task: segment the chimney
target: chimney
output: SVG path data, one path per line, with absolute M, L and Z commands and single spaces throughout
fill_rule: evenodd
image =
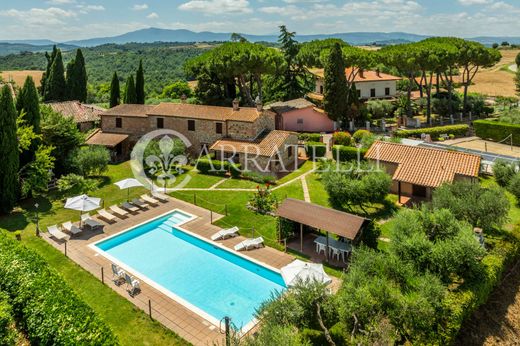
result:
M 232 103 L 233 109 L 234 111 L 238 111 L 240 107 L 239 106 L 239 101 L 238 99 L 234 99 Z
M 257 98 L 255 100 L 255 104 L 258 112 L 262 112 L 263 110 L 263 105 L 261 100 L 259 96 L 257 96 Z
M 376 76 L 379 77 L 380 77 L 380 70 L 378 67 L 376 70 Z
M 185 104 L 187 100 L 187 97 L 184 93 L 181 97 L 181 103 Z
M 364 70 L 363 68 L 359 68 L 359 76 L 360 78 L 364 78 Z

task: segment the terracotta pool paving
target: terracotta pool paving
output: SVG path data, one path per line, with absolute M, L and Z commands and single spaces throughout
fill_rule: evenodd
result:
M 101 280 L 103 270 L 104 283 L 148 314 L 150 301 L 152 318 L 172 330 L 180 336 L 195 345 L 211 345 L 218 342 L 222 343 L 224 336 L 216 326 L 137 277 L 140 281 L 142 291 L 133 298 L 126 292 L 125 285 L 117 286 L 112 282 L 111 262 L 91 248 L 89 245 L 110 236 L 169 212 L 178 209 L 197 216 L 194 220 L 182 225 L 183 229 L 209 239 L 209 237 L 221 228 L 210 223 L 219 219 L 224 216 L 171 197 L 169 201 L 130 216 L 125 219 L 118 218 L 116 223 L 109 224 L 98 218 L 105 226 L 103 231 L 86 231 L 82 235 L 73 237 L 66 242 L 67 256 L 83 268 Z M 266 247 L 241 253 L 253 259 L 278 269 L 292 262 L 294 258 L 290 255 L 272 248 Z M 65 252 L 65 243 L 60 243 L 49 237 L 47 232 L 41 236 L 61 252 Z M 234 245 L 244 240 L 244 236 L 234 238 L 219 242 L 228 248 L 232 249 Z

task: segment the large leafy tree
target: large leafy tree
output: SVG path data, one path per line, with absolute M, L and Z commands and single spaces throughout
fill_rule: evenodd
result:
M 347 99 L 349 91 L 347 84 L 345 73 L 346 66 L 340 46 L 337 42 L 333 47 L 328 55 L 325 65 L 324 80 L 325 87 L 324 94 L 324 109 L 332 120 L 341 121 L 346 118 L 348 109 Z
M 125 91 L 124 99 L 124 103 L 127 104 L 136 104 L 137 100 L 136 89 L 134 80 L 133 75 L 130 75 L 127 80 Z
M 136 103 L 139 104 L 144 104 L 145 102 L 145 88 L 144 73 L 142 61 L 141 59 L 139 65 L 136 75 L 135 85 L 136 99 Z
M 7 213 L 12 210 L 17 200 L 18 190 L 19 155 L 17 133 L 17 114 L 12 97 L 10 88 L 6 85 L 0 90 L 0 156 L 3 162 L 0 166 L 0 213 Z
M 87 97 L 87 74 L 84 57 L 81 49 L 77 49 L 75 58 L 68 63 L 67 68 L 67 85 L 69 93 L 69 100 L 76 100 L 81 102 L 85 102 Z
M 112 108 L 120 104 L 121 98 L 120 89 L 120 85 L 118 76 L 116 72 L 114 72 L 111 83 L 110 88 L 110 103 L 109 101 L 110 108 Z
M 67 100 L 68 93 L 67 89 L 67 85 L 64 74 L 64 68 L 61 51 L 58 49 L 55 57 L 53 60 L 48 77 L 45 82 L 44 99 L 46 101 L 63 101 Z

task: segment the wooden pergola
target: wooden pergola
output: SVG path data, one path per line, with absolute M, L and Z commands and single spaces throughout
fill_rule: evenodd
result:
M 300 227 L 300 250 L 303 251 L 303 225 L 309 226 L 318 230 L 326 231 L 326 238 L 327 242 L 326 247 L 326 257 L 328 261 L 329 239 L 329 233 L 331 233 L 347 239 L 353 242 L 357 240 L 365 224 L 368 220 L 364 218 L 344 212 L 299 200 L 291 198 L 287 198 L 281 203 L 276 212 L 276 216 L 299 223 Z

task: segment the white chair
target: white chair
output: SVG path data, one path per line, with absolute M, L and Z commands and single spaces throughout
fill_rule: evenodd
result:
M 251 239 L 247 239 L 236 245 L 235 245 L 234 249 L 237 251 L 253 249 L 263 247 L 263 245 L 264 241 L 262 237 L 258 237 L 258 238 Z
M 319 255 L 322 251 L 325 256 L 326 252 L 326 245 L 321 243 L 316 243 L 316 251 Z
M 135 294 L 141 291 L 140 284 L 139 280 L 136 279 L 130 276 L 129 274 L 125 273 L 124 274 L 124 278 L 126 283 L 128 287 L 128 291 L 131 297 L 132 295 L 132 298 Z
M 332 247 L 330 247 L 330 250 L 332 259 L 337 258 L 337 262 L 338 260 L 339 262 L 340 258 L 341 253 L 339 249 Z
M 125 274 L 127 273 L 118 266 L 114 264 L 111 264 L 112 272 L 113 276 L 112 279 L 114 283 L 118 286 L 125 282 Z
M 59 230 L 57 226 L 58 225 L 55 225 L 47 227 L 48 232 L 50 235 L 52 237 L 58 240 L 63 240 L 67 238 L 67 235 Z
M 219 240 L 223 240 L 229 238 L 234 237 L 238 235 L 239 228 L 236 226 L 228 229 L 224 229 L 219 231 L 210 237 L 214 241 Z
M 62 229 L 73 235 L 75 235 L 80 234 L 83 230 L 76 226 L 72 224 L 73 223 L 69 221 L 62 224 Z

